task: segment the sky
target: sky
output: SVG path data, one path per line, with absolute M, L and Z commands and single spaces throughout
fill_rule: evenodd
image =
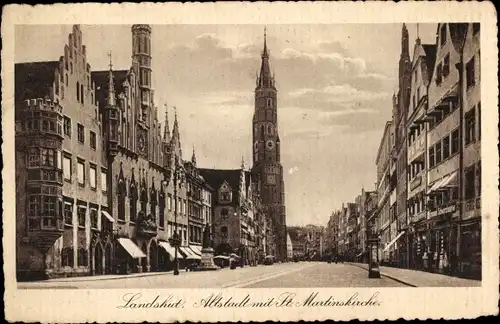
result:
M 352 202 L 362 189 L 373 190 L 376 179 L 375 159 L 385 123 L 391 117 L 392 95 L 397 89 L 398 62 L 401 50 L 401 24 L 344 24 L 340 25 L 267 25 L 267 38 L 271 68 L 275 73 L 278 96 L 278 124 L 281 142 L 281 158 L 284 172 L 287 225 L 326 224 L 333 210 L 340 208 L 343 202 Z M 159 121 L 164 122 L 165 102 L 169 107 L 170 130 L 173 122 L 173 105 L 177 110 L 184 159 L 190 159 L 194 146 L 198 165 L 204 168 L 239 169 L 243 156 L 247 167 L 251 167 L 252 141 L 251 135 L 256 73 L 260 68 L 264 25 L 152 25 L 152 61 L 155 102 L 159 109 Z M 111 51 L 114 69 L 128 69 L 131 64 L 131 25 L 81 25 L 88 63 L 94 71 L 108 69 L 109 59 L 107 52 Z M 68 25 L 17 25 L 15 32 L 15 63 L 36 61 L 59 60 L 72 27 Z M 411 58 L 417 32 L 423 43 L 435 43 L 436 24 L 408 24 Z

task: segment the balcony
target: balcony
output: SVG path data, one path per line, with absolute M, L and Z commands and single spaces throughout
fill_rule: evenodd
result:
M 138 216 L 137 223 L 137 234 L 139 235 L 150 236 L 156 236 L 158 231 L 158 228 L 156 222 L 155 217 L 151 214 L 146 215 L 145 213 L 141 211 Z
M 34 217 L 29 219 L 29 229 L 27 235 L 24 240 L 34 245 L 40 252 L 45 253 L 54 245 L 55 241 L 61 237 L 63 233 L 64 225 L 62 220 L 55 217 Z

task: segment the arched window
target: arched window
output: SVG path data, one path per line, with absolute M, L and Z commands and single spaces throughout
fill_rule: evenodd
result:
M 121 180 L 120 178 L 118 185 L 118 190 L 117 194 L 118 198 L 117 203 L 118 201 L 118 219 L 124 221 L 125 219 L 125 202 L 126 190 L 125 183 L 122 178 Z
M 164 227 L 165 223 L 164 210 L 165 212 L 165 195 L 163 191 L 164 190 L 161 190 L 159 196 L 159 225 L 162 229 Z
M 260 134 L 262 139 L 263 137 L 264 139 L 265 132 L 264 131 L 264 127 L 265 126 L 261 125 L 261 134 Z
M 268 134 L 271 135 L 273 134 L 273 127 L 270 123 L 268 126 Z
M 141 211 L 144 212 L 145 215 L 147 211 L 146 209 L 147 205 L 147 199 L 148 201 L 147 194 L 147 193 L 145 189 L 143 188 L 141 191 Z
M 156 191 L 153 189 L 151 189 L 150 198 L 150 211 L 151 215 L 156 216 L 157 196 Z
M 78 81 L 77 80 L 76 87 L 76 92 L 77 100 L 79 103 L 80 99 L 80 85 Z
M 130 220 L 131 222 L 135 222 L 137 214 L 137 189 L 135 183 L 131 183 L 130 188 Z
M 267 107 L 270 108 L 272 107 L 272 98 L 268 98 L 267 101 Z

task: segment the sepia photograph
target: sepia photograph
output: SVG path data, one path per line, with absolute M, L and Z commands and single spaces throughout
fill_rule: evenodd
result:
M 77 22 L 13 24 L 12 100 L 9 104 L 13 115 L 12 154 L 11 184 L 13 213 L 12 262 L 16 290 L 26 293 L 63 290 L 100 290 L 101 297 L 114 290 L 131 290 L 114 299 L 115 308 L 184 308 L 184 302 L 199 307 L 263 307 L 267 301 L 256 301 L 258 288 L 285 290 L 268 302 L 312 307 L 371 306 L 381 302 L 380 292 L 390 288 L 441 288 L 481 289 L 485 276 L 485 224 L 485 188 L 481 180 L 494 174 L 482 171 L 485 147 L 484 110 L 495 116 L 495 106 L 484 106 L 482 92 L 481 19 L 469 21 L 452 19 L 419 22 L 413 19 L 385 22 L 277 23 L 162 23 L 140 19 L 111 24 Z M 179 296 L 141 295 L 143 289 L 244 289 L 244 294 L 236 298 L 204 292 L 194 303 Z M 320 289 L 331 291 L 351 289 L 347 302 L 313 290 Z M 295 302 L 297 289 L 312 289 L 301 302 Z M 498 205 L 498 188 L 491 188 L 495 200 Z M 494 239 L 498 261 L 498 229 Z M 361 288 L 369 288 L 371 293 L 359 294 Z

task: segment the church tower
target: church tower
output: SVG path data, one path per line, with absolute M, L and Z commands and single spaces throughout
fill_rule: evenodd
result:
M 273 223 L 272 226 L 275 234 L 276 242 L 276 257 L 281 261 L 285 260 L 287 256 L 286 243 L 286 221 L 284 201 L 284 191 L 283 170 L 280 160 L 280 142 L 278 129 L 277 108 L 277 91 L 275 85 L 275 78 L 271 71 L 269 60 L 269 52 L 267 47 L 266 32 L 264 32 L 264 44 L 261 59 L 261 68 L 256 80 L 255 97 L 255 109 L 253 119 L 253 157 L 252 178 L 257 183 L 256 187 L 261 197 L 263 206 Z

